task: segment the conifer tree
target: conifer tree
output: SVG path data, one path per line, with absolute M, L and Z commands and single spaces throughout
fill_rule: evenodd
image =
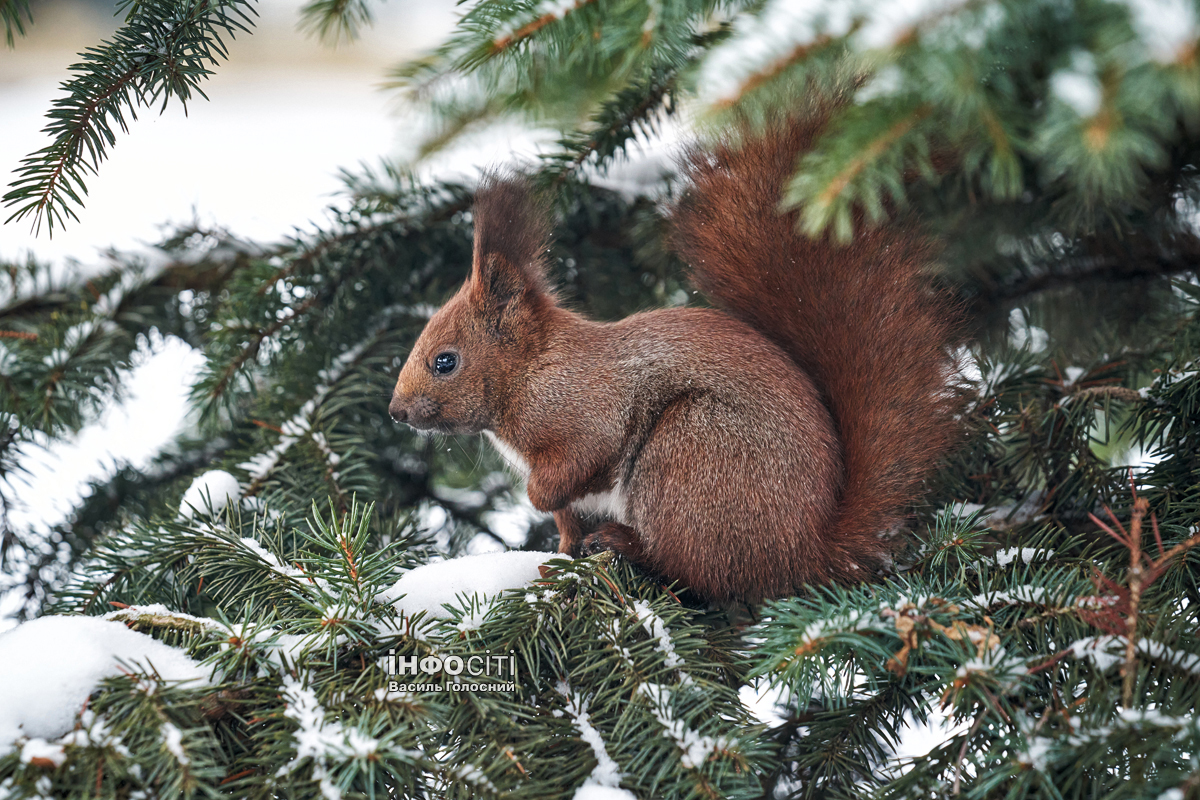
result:
M 604 320 L 656 305 L 698 303 L 668 245 L 660 198 L 678 189 L 666 173 L 651 200 L 603 189 L 598 179 L 642 137 L 675 123 L 700 139 L 749 131 L 794 111 L 805 93 L 845 91 L 850 97 L 780 197 L 809 235 L 851 240 L 862 226 L 910 212 L 939 239 L 938 281 L 961 299 L 973 340 L 961 353 L 965 437 L 912 512 L 893 571 L 856 587 L 820 587 L 754 608 L 709 608 L 680 586 L 664 587 L 608 553 L 577 560 L 530 556 L 517 587 L 483 597 L 419 589 L 414 581 L 482 536 L 518 550 L 554 550 L 553 526 L 535 521 L 518 541 L 495 530 L 495 512 L 517 504 L 522 489 L 482 441 L 417 437 L 385 416 L 392 380 L 429 314 L 465 278 L 471 256 L 470 186 L 418 182 L 395 164 L 351 176 L 334 220 L 313 235 L 255 244 L 222 230 L 179 229 L 152 260 L 126 253 L 89 279 L 53 279 L 46 263 L 5 263 L 0 308 L 0 502 L 2 589 L 23 593 L 25 616 L 107 617 L 202 661 L 207 680 L 179 684 L 163 663 L 143 659 L 100 681 L 68 731 L 0 740 L 0 786 L 10 796 L 562 797 L 1140 797 L 1200 798 L 1200 584 L 1200 238 L 1200 4 L 1101 0 L 878 4 L 654 0 L 482 0 L 465 11 L 448 42 L 391 77 L 438 122 L 426 153 L 493 119 L 513 116 L 561 129 L 559 144 L 534 166 L 535 179 L 555 200 L 554 272 L 570 302 Z M 5 198 L 17 223 L 58 227 L 83 211 L 87 180 L 139 111 L 193 96 L 224 57 L 227 37 L 253 31 L 253 5 L 239 0 L 128 2 L 118 34 L 85 54 L 51 110 L 46 148 L 29 156 Z M 118 397 L 140 341 L 172 334 L 204 352 L 206 366 L 191 395 L 201 422 L 165 449 L 149 469 L 119 468 L 49 533 L 14 529 L 6 511 L 21 501 L 12 481 L 31 448 L 72 435 Z M 499 691 L 392 674 L 398 662 L 452 665 L 483 654 L 508 667 L 512 686 Z M 370 21 L 370 3 L 313 0 L 303 22 L 321 37 L 347 38 Z M 926 755 L 897 759 L 899 738 L 943 711 L 951 723 Z M 0 0 L 7 36 L 17 39 L 31 20 L 23 0 Z M 748 702 L 756 691 L 779 702 L 760 720 Z

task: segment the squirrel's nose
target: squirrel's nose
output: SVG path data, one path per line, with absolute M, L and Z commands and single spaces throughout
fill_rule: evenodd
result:
M 389 406 L 389 413 L 393 420 L 397 422 L 406 422 L 407 418 L 407 410 L 404 404 L 399 397 L 393 396 Z

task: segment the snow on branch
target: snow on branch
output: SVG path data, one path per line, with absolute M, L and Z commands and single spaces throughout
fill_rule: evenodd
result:
M 1050 605 L 1049 591 L 1046 587 L 1030 585 L 1020 585 L 1007 590 L 999 589 L 993 589 L 974 596 L 969 602 L 983 609 L 1004 605 Z
M 286 705 L 285 716 L 297 724 L 298 728 L 295 732 L 296 757 L 277 770 L 276 777 L 284 777 L 297 769 L 305 759 L 311 759 L 313 779 L 317 781 L 325 800 L 340 800 L 343 794 L 330 775 L 331 763 L 357 758 L 369 759 L 376 755 L 380 745 L 379 740 L 366 735 L 356 728 L 347 728 L 335 717 L 330 719 L 312 688 L 303 686 L 298 679 L 289 674 L 284 674 L 282 692 Z M 407 755 L 420 759 L 421 754 L 413 752 Z
M 493 52 L 499 52 L 518 42 L 522 41 L 551 23 L 564 19 L 568 14 L 589 4 L 595 0 L 544 0 L 533 12 L 532 18 L 518 27 L 509 22 L 497 29 L 493 38 L 492 46 Z
M 1105 672 L 1124 661 L 1126 643 L 1124 637 L 1104 635 L 1093 637 L 1085 637 L 1075 641 L 1069 647 L 1071 655 L 1077 659 L 1087 659 L 1092 661 L 1098 670 Z M 1136 643 L 1136 650 L 1144 655 L 1183 671 L 1200 677 L 1200 655 L 1174 649 L 1157 641 L 1141 638 Z
M 222 470 L 210 470 L 197 477 L 189 486 L 181 499 L 179 515 L 182 519 L 189 520 L 195 517 L 197 513 L 220 512 L 231 502 L 236 504 L 241 498 L 241 487 L 234 475 Z
M 622 776 L 619 766 L 608 753 L 600 733 L 591 723 L 588 711 L 588 700 L 572 690 L 564 681 L 559 681 L 554 688 L 565 700 L 565 712 L 579 732 L 581 740 L 590 746 L 597 763 L 584 786 L 589 783 L 599 787 L 617 788 Z M 555 709 L 554 716 L 561 716 L 564 712 Z
M 734 33 L 726 43 L 713 49 L 703 63 L 697 83 L 701 102 L 709 106 L 725 106 L 734 104 L 747 92 L 805 56 L 817 43 L 846 35 L 854 23 L 854 8 L 852 3 L 832 4 L 832 8 L 824 8 L 821 3 L 772 0 L 756 15 L 745 14 L 735 21 Z
M 1011 547 L 998 550 L 993 554 L 997 566 L 1004 567 L 1018 561 L 1027 565 L 1036 560 L 1050 560 L 1054 553 L 1053 549 L 1022 547 Z
M 102 619 L 144 624 L 157 628 L 170 628 L 190 632 L 215 632 L 224 633 L 227 629 L 220 623 L 210 618 L 194 616 L 186 613 L 172 611 L 162 604 L 127 606 L 105 614 Z
M 322 434 L 313 429 L 317 412 L 337 383 L 375 345 L 386 330 L 392 317 L 402 313 L 412 313 L 408 306 L 392 306 L 382 312 L 368 334 L 358 343 L 335 358 L 329 367 L 318 373 L 319 382 L 309 400 L 304 403 L 296 414 L 280 426 L 281 437 L 275 446 L 239 465 L 249 473 L 250 483 L 244 494 L 253 494 L 276 468 L 284 455 L 295 444 L 305 438 L 311 439 L 322 453 L 328 463 L 332 480 L 338 481 L 337 467 L 340 463 L 340 456 L 333 452 Z
M 681 765 L 687 769 L 699 769 L 711 754 L 729 749 L 731 743 L 724 737 L 714 737 L 703 735 L 687 726 L 685 722 L 675 717 L 670 705 L 672 695 L 668 688 L 656 683 L 644 683 L 638 686 L 638 693 L 648 697 L 654 717 L 664 728 L 663 736 L 673 740 L 679 749 Z
M 244 537 L 239 540 L 241 545 L 251 552 L 260 560 L 268 565 L 275 573 L 302 584 L 314 584 L 327 594 L 335 595 L 336 593 L 327 581 L 321 578 L 312 576 L 299 568 L 285 564 L 276 556 L 268 551 L 258 542 L 252 538 Z
M 664 655 L 664 663 L 669 668 L 683 667 L 684 661 L 676 652 L 669 633 L 662 619 L 652 611 L 648 602 L 644 600 L 638 600 L 631 605 L 635 616 L 650 636 L 656 640 L 656 649 Z
M 970 4 L 961 0 L 900 0 L 888 3 L 769 0 L 757 14 L 744 14 L 735 21 L 733 35 L 723 44 L 714 48 L 703 63 L 697 84 L 701 102 L 710 107 L 721 108 L 737 104 L 745 95 L 838 40 L 849 39 L 849 44 L 859 50 L 880 50 L 894 47 L 910 39 L 917 31 L 931 28 Z

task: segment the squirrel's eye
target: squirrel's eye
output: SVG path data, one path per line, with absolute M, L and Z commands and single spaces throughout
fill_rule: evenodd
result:
M 434 360 L 434 369 L 439 374 L 445 375 L 454 371 L 458 364 L 458 357 L 455 353 L 449 352 L 445 352 L 436 356 Z

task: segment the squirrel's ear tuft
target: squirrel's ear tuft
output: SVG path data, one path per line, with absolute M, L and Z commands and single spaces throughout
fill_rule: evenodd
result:
M 547 273 L 547 250 L 550 228 L 550 214 L 546 203 L 535 194 L 527 179 L 516 175 L 500 176 L 495 173 L 486 173 L 475 195 L 473 208 L 474 228 L 474 247 L 471 286 L 472 295 L 478 300 L 502 306 L 529 291 L 547 295 L 551 293 Z

